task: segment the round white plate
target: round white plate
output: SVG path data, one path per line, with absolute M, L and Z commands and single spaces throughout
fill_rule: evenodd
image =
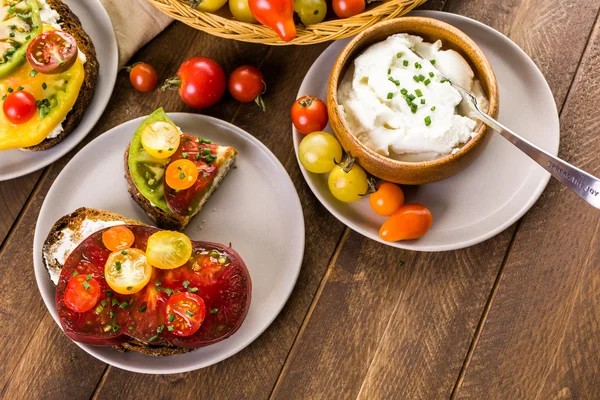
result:
M 118 48 L 115 34 L 109 17 L 99 0 L 62 0 L 80 20 L 84 29 L 91 38 L 95 48 L 100 68 L 93 100 L 77 128 L 58 144 L 50 149 L 40 152 L 27 152 L 17 149 L 0 152 L 0 181 L 11 179 L 25 175 L 49 165 L 63 156 L 81 142 L 94 126 L 102 114 L 111 96 L 118 72 Z
M 391 243 L 382 241 L 377 234 L 384 220 L 371 210 L 367 199 L 348 204 L 337 201 L 328 190 L 327 175 L 312 174 L 300 166 L 303 174 L 312 191 L 324 206 L 337 218 L 352 229 L 371 239 L 399 248 L 421 251 L 443 251 L 459 249 L 479 243 L 501 232 L 519 219 L 538 199 L 548 182 L 551 175 L 497 134 L 489 132 L 493 136 L 484 151 L 476 161 L 464 171 L 446 180 L 427 185 L 404 187 L 407 202 L 423 203 L 431 210 L 434 222 L 430 231 L 423 237 L 416 240 Z M 500 121 L 537 145 L 553 154 L 557 154 L 560 134 L 558 113 L 550 89 L 541 73 L 533 62 L 520 48 L 504 35 L 481 23 L 463 16 L 448 13 L 431 11 L 421 11 L 410 14 L 439 19 L 457 27 L 468 35 L 479 45 L 490 61 L 498 80 L 500 96 Z M 325 100 L 329 74 L 338 55 L 350 39 L 335 42 L 325 50 L 312 66 L 299 89 L 298 96 L 315 95 Z M 299 143 L 303 136 L 293 128 L 294 146 L 297 154 Z M 326 130 L 331 133 L 329 125 Z
M 296 282 L 302 262 L 304 249 L 304 223 L 301 205 L 293 184 L 280 162 L 262 143 L 240 128 L 214 118 L 195 114 L 175 113 L 169 115 L 184 132 L 212 140 L 222 145 L 230 145 L 238 149 L 237 167 L 231 171 L 197 216 L 192 221 L 184 232 L 193 240 L 202 240 L 230 244 L 241 255 L 248 267 L 252 281 L 252 299 L 248 315 L 241 327 L 234 335 L 224 341 L 181 355 L 154 358 L 131 352 L 121 353 L 109 347 L 96 347 L 77 343 L 88 353 L 109 364 L 129 371 L 157 374 L 184 372 L 206 367 L 229 357 L 246 347 L 270 325 L 285 304 Z M 55 289 L 42 262 L 42 245 L 53 224 L 61 217 L 83 206 L 109 210 L 129 218 L 153 224 L 144 212 L 130 197 L 124 177 L 123 155 L 135 130 L 143 118 L 138 118 L 116 127 L 97 138 L 80 151 L 64 168 L 47 194 L 36 225 L 33 256 L 36 279 L 45 304 L 59 325 L 55 304 Z

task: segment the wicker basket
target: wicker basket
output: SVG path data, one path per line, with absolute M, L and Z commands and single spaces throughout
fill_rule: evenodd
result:
M 258 24 L 245 23 L 232 19 L 227 6 L 222 8 L 228 10 L 220 15 L 202 12 L 192 8 L 183 0 L 148 0 L 154 5 L 168 15 L 192 27 L 216 36 L 242 41 L 272 45 L 286 45 L 290 44 L 305 45 L 340 39 L 357 34 L 364 29 L 378 22 L 400 16 L 408 12 L 414 8 L 426 2 L 426 0 L 390 0 L 379 3 L 372 3 L 365 12 L 349 18 L 328 20 L 303 28 L 298 27 L 297 37 L 289 42 L 282 41 L 271 28 Z

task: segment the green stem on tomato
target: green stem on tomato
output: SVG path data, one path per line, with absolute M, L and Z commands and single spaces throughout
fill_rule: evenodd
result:
M 173 77 L 165 80 L 165 82 L 163 85 L 160 90 L 162 91 L 171 90 L 177 90 L 181 86 L 182 82 L 180 78 L 178 77 Z

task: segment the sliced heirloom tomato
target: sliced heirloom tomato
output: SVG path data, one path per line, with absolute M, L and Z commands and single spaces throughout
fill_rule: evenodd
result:
M 167 331 L 175 335 L 187 337 L 193 335 L 199 329 L 205 318 L 206 310 L 205 304 L 202 298 L 192 293 L 185 292 L 172 295 L 166 305 L 165 315 Z
M 192 254 L 192 244 L 189 238 L 183 233 L 172 231 L 158 231 L 150 236 L 147 241 L 146 256 L 149 262 L 155 267 L 162 269 L 171 269 L 179 267 L 185 264 L 190 258 Z
M 195 348 L 214 343 L 229 337 L 239 329 L 248 311 L 251 299 L 251 281 L 246 266 L 238 254 L 230 248 L 217 244 L 205 242 L 192 242 L 192 256 L 180 267 L 172 269 L 153 268 L 149 282 L 137 293 L 126 295 L 118 294 L 110 288 L 103 277 L 105 265 L 111 254 L 102 241 L 102 233 L 109 228 L 88 236 L 69 256 L 62 270 L 56 292 L 56 306 L 60 320 L 66 334 L 75 341 L 97 345 L 112 345 L 127 342 L 132 338 L 156 346 L 167 344 Z M 83 313 L 74 312 L 65 305 L 65 289 L 74 272 L 84 276 L 90 273 L 100 286 L 100 297 L 95 308 Z M 183 314 L 187 319 L 169 321 L 169 314 L 178 314 L 167 311 L 168 302 L 176 303 L 177 297 L 185 292 L 201 298 L 204 308 L 199 305 L 196 312 L 190 309 L 192 317 L 183 310 Z M 149 226 L 126 225 L 134 233 L 135 241 L 127 253 L 135 250 L 146 252 L 149 238 L 160 230 Z M 179 336 L 176 331 L 181 332 L 190 336 Z M 175 325 L 180 327 L 168 328 Z
M 67 33 L 61 30 L 50 30 L 42 33 L 31 40 L 27 49 L 26 56 L 28 61 L 32 67 L 37 71 L 44 74 L 58 74 L 66 71 L 74 65 L 78 55 L 78 50 L 77 43 L 74 37 Z
M 141 134 L 141 143 L 145 151 L 152 156 L 161 159 L 168 158 L 174 154 L 179 146 L 180 142 L 180 133 L 176 126 L 171 123 L 164 121 L 155 121 L 144 128 Z
M 152 267 L 148 261 L 144 252 L 138 249 L 132 248 L 125 250 L 118 250 L 111 253 L 108 258 L 105 265 L 104 275 L 107 283 L 111 289 L 120 294 L 131 294 L 136 293 L 143 289 L 150 280 L 152 273 Z
M 112 227 L 102 233 L 102 241 L 106 248 L 111 251 L 124 250 L 128 248 L 135 242 L 135 237 L 132 231 L 126 227 L 121 225 L 116 226 Z
M 91 310 L 97 303 L 100 297 L 100 287 L 97 281 L 93 278 L 91 274 L 86 275 L 77 275 L 71 278 L 68 283 L 65 290 L 65 305 L 72 310 L 76 312 L 85 312 Z
M 189 188 L 194 185 L 198 179 L 198 167 L 191 161 L 187 159 L 179 159 L 169 164 L 166 170 L 165 177 L 166 184 L 171 188 L 177 190 L 184 190 Z

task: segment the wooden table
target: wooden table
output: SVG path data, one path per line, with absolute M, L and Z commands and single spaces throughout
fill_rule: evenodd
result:
M 188 399 L 341 398 L 390 399 L 459 397 L 463 398 L 540 399 L 597 398 L 600 394 L 600 303 L 600 248 L 599 237 L 600 213 L 552 180 L 539 201 L 523 219 L 496 237 L 468 249 L 442 253 L 417 253 L 390 248 L 353 233 L 323 209 L 303 180 L 292 150 L 289 110 L 305 73 L 327 44 L 299 47 L 269 47 L 218 39 L 176 22 L 134 57 L 154 64 L 163 79 L 174 73 L 182 60 L 199 54 L 217 59 L 228 73 L 241 64 L 259 65 L 268 83 L 266 114 L 252 104 L 241 105 L 229 97 L 205 112 L 236 124 L 267 144 L 290 173 L 300 196 L 306 219 L 306 251 L 302 271 L 291 298 L 272 326 L 245 350 L 225 361 L 205 369 L 180 375 L 156 376 L 130 373 L 109 366 L 89 356 L 62 334 L 43 304 L 34 279 L 31 251 L 35 224 L 44 197 L 58 173 L 79 148 L 110 128 L 163 106 L 169 111 L 188 111 L 175 92 L 144 94 L 134 92 L 122 72 L 104 116 L 83 144 L 50 167 L 15 180 L 0 183 L 0 396 L 7 399 L 164 398 Z M 561 157 L 599 176 L 600 172 L 600 29 L 598 0 L 431 0 L 425 7 L 466 15 L 487 24 L 508 35 L 532 57 L 550 84 L 562 119 Z

